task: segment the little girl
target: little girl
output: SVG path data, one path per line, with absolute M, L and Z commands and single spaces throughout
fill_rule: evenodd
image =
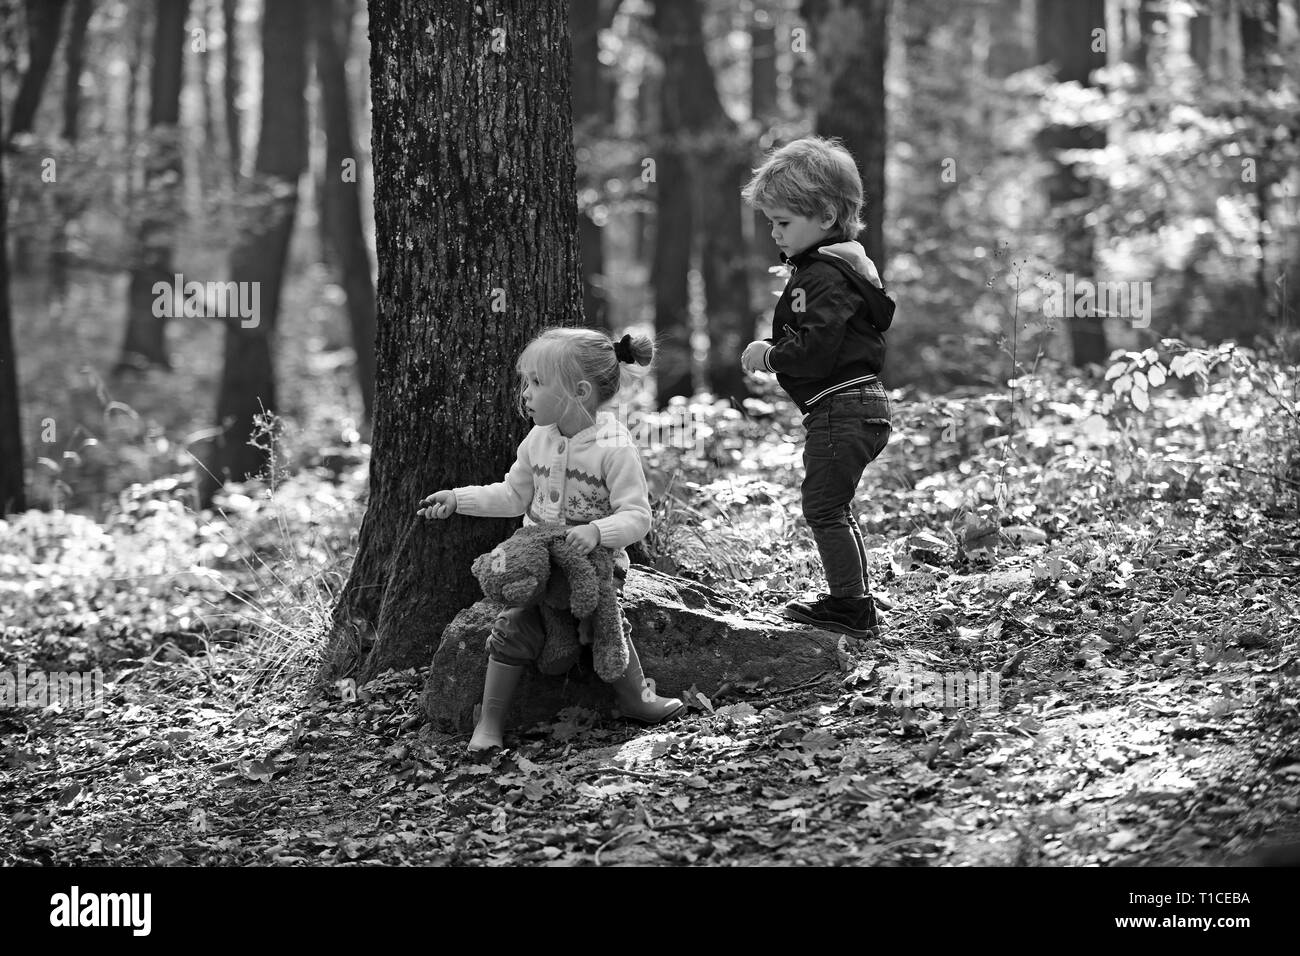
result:
M 442 520 L 456 513 L 475 516 L 525 517 L 525 524 L 566 523 L 573 526 L 565 538 L 588 552 L 598 545 L 613 549 L 620 592 L 629 564 L 625 547 L 643 538 L 650 530 L 651 514 L 644 471 L 630 433 L 608 412 L 599 410 L 619 394 L 625 364 L 649 366 L 655 350 L 649 337 L 626 335 L 615 344 L 605 333 L 588 329 L 548 329 L 526 347 L 517 364 L 522 389 L 520 407 L 536 423 L 519 447 L 516 460 L 501 483 L 438 491 L 422 499 L 419 515 Z M 471 752 L 502 746 L 503 720 L 524 665 L 538 658 L 545 639 L 540 612 L 533 606 L 507 609 L 497 617 L 488 642 L 490 653 L 480 717 L 468 747 Z M 613 684 L 617 704 L 625 716 L 655 724 L 685 709 L 677 698 L 660 698 L 645 679 L 634 647 L 629 644 L 630 662 L 625 674 Z

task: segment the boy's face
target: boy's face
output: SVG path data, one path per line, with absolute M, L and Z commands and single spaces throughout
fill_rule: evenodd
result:
M 760 206 L 761 210 L 771 223 L 773 241 L 787 257 L 795 255 L 821 242 L 831 234 L 835 218 L 828 212 L 818 219 L 800 215 L 784 207 Z

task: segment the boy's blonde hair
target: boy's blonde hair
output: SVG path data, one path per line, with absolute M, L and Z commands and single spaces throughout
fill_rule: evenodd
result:
M 836 225 L 854 239 L 864 227 L 860 214 L 864 200 L 861 179 L 853 157 L 837 138 L 809 137 L 794 141 L 771 152 L 741 192 L 744 200 L 754 207 L 784 208 L 803 216 L 818 219 L 829 209 L 834 213 Z
M 534 372 L 544 384 L 558 383 L 576 401 L 576 385 L 584 379 L 591 384 L 596 409 L 615 399 L 623 385 L 637 376 L 630 365 L 622 363 L 615 354 L 615 343 L 605 332 L 584 328 L 551 328 L 544 331 L 527 345 L 517 361 L 517 370 L 521 379 Z M 631 349 L 636 365 L 644 369 L 651 364 L 655 351 L 653 340 L 644 334 L 629 335 Z M 521 413 L 526 415 L 521 388 L 519 402 Z

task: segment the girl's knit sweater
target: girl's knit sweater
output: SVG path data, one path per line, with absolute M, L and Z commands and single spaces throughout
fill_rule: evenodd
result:
M 649 532 L 651 517 L 648 489 L 641 461 L 629 431 L 609 412 L 600 412 L 594 424 L 570 437 L 563 436 L 556 425 L 534 426 L 518 448 L 517 457 L 501 483 L 454 488 L 457 513 L 472 516 L 511 517 L 524 515 L 526 525 L 540 523 L 591 524 L 599 530 L 601 545 L 614 550 L 617 564 L 626 570 L 629 562 L 624 547 L 642 539 Z

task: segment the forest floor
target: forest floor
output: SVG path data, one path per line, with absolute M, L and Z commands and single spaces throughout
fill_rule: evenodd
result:
M 686 717 L 650 730 L 579 708 L 508 735 L 509 749 L 482 760 L 464 755 L 465 736 L 442 735 L 421 721 L 417 671 L 385 673 L 350 698 L 309 692 L 322 621 L 354 540 L 365 462 L 342 475 L 308 471 L 267 492 L 231 490 L 219 515 L 192 513 L 166 482 L 141 490 L 105 518 L 33 511 L 0 525 L 0 671 L 104 668 L 109 688 L 94 708 L 0 707 L 0 864 L 191 864 L 1215 865 L 1243 860 L 1262 843 L 1293 839 L 1300 794 L 1300 537 L 1293 492 L 1226 464 L 1225 440 L 1205 428 L 1193 397 L 1170 397 L 1141 443 L 1119 446 L 1084 392 L 1062 404 L 1059 391 L 1025 398 L 1035 423 L 1012 448 L 979 426 L 1006 396 L 907 408 L 890 449 L 871 469 L 863 508 L 877 595 L 892 606 L 882 638 L 845 644 L 838 669 L 802 686 L 735 688 L 718 700 L 691 693 Z M 815 584 L 816 558 L 797 511 L 797 428 L 780 408 L 755 401 L 749 414 L 701 410 L 695 420 L 704 448 L 649 461 L 658 514 L 651 550 L 661 567 L 701 579 L 763 615 Z M 906 675 L 985 674 L 982 707 L 907 697 Z M 1226 418 L 1224 406 L 1210 401 L 1203 417 Z M 234 639 L 253 621 L 265 634 Z M 282 563 L 269 563 L 279 534 Z

